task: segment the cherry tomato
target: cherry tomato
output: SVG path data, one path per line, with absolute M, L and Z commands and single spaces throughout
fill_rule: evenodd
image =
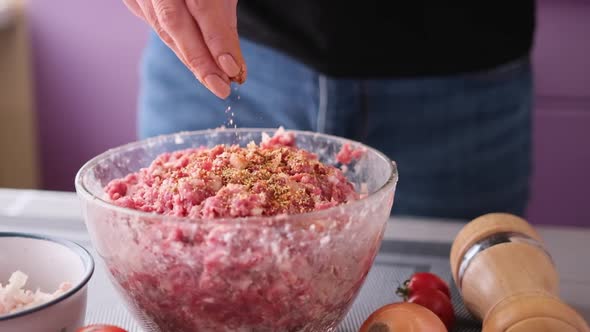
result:
M 90 325 L 79 328 L 76 332 L 127 332 L 127 331 L 123 329 L 116 326 L 111 325 L 93 324 L 94 325 Z
M 430 310 L 439 317 L 449 331 L 451 330 L 455 322 L 455 316 L 452 303 L 444 293 L 437 289 L 424 289 L 414 293 L 408 300 L 408 302 L 418 304 Z
M 396 294 L 406 300 L 410 297 L 416 292 L 426 289 L 437 289 L 444 293 L 450 300 L 451 298 L 450 289 L 448 285 L 445 281 L 435 274 L 426 272 L 419 272 L 412 275 L 409 279 L 404 282 L 404 284 L 397 289 Z
M 369 316 L 360 328 L 358 332 L 385 332 L 402 331 L 425 332 L 448 332 L 443 323 L 434 313 L 420 305 L 414 303 L 404 302 L 399 302 L 386 305 L 378 309 Z

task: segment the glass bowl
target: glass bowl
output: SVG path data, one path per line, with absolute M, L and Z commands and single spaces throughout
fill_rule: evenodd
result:
M 84 217 L 93 245 L 108 269 L 110 278 L 134 315 L 146 331 L 177 332 L 212 331 L 334 331 L 346 315 L 364 282 L 379 249 L 392 206 L 398 177 L 396 164 L 379 151 L 350 140 L 312 132 L 294 131 L 297 146 L 317 154 L 322 162 L 340 167 L 335 157 L 345 143 L 367 150 L 362 157 L 348 165 L 345 174 L 358 190 L 364 188 L 368 192 L 362 199 L 315 212 L 290 215 L 225 219 L 190 219 L 137 211 L 117 206 L 109 202 L 104 190 L 108 182 L 148 166 L 160 153 L 203 146 L 212 147 L 219 144 L 238 144 L 244 146 L 251 141 L 259 143 L 264 133 L 272 136 L 276 129 L 216 129 L 180 133 L 146 139 L 109 150 L 87 162 L 78 172 L 75 182 Z

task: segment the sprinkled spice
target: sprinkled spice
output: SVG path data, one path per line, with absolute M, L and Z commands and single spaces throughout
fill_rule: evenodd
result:
M 296 147 L 294 135 L 280 128 L 273 136 L 264 135 L 260 145 L 251 142 L 245 147 L 234 145 L 218 145 L 214 147 L 189 149 L 162 154 L 153 161 L 150 166 L 123 178 L 114 180 L 107 185 L 106 190 L 111 200 L 118 205 L 147 212 L 194 218 L 220 218 L 303 213 L 327 208 L 360 198 L 340 169 L 321 163 L 316 155 Z M 345 153 L 350 154 L 350 150 L 346 149 Z

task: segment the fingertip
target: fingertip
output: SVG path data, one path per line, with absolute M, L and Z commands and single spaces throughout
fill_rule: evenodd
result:
M 231 80 L 239 84 L 243 84 L 246 81 L 247 77 L 247 67 L 245 63 L 243 63 L 238 74 L 235 76 L 231 77 Z
M 218 97 L 222 99 L 225 99 L 230 96 L 231 90 L 230 84 L 222 79 L 219 75 L 215 74 L 208 74 L 204 79 L 205 86 Z

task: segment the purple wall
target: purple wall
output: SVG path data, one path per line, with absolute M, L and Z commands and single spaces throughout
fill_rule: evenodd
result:
M 120 0 L 29 0 L 34 54 L 38 110 L 44 187 L 48 189 L 73 190 L 73 178 L 80 165 L 93 156 L 111 147 L 136 139 L 135 122 L 137 86 L 137 62 L 146 37 L 147 27 L 128 12 Z M 535 172 L 533 182 L 533 196 L 528 217 L 533 223 L 590 225 L 590 205 L 586 202 L 590 194 L 590 70 L 590 43 L 586 42 L 590 31 L 590 2 L 583 0 L 540 0 L 539 30 L 535 53 L 536 84 L 538 97 L 535 118 Z
M 135 125 L 138 57 L 146 38 L 146 26 L 129 13 L 121 0 L 29 0 L 29 12 L 35 65 L 36 99 L 38 114 L 44 189 L 73 190 L 73 180 L 76 172 L 86 160 L 110 147 L 136 139 Z
M 533 194 L 528 217 L 531 221 L 547 224 L 569 224 L 590 226 L 590 128 L 590 41 L 590 2 L 585 0 L 541 0 L 535 54 L 536 92 L 535 132 L 534 137 L 535 148 Z

